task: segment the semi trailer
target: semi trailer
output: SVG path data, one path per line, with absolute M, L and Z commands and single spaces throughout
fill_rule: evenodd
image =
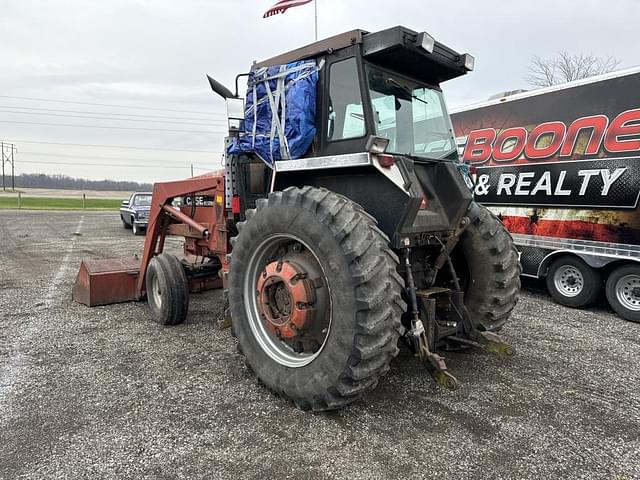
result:
M 640 68 L 632 68 L 564 84 L 501 97 L 453 111 L 452 120 L 464 162 L 470 166 L 475 180 L 474 198 L 496 214 L 510 231 L 521 254 L 523 276 L 544 278 L 551 296 L 562 305 L 581 307 L 594 302 L 603 290 L 610 305 L 621 317 L 636 322 L 640 321 L 640 213 L 638 209 L 640 184 Z

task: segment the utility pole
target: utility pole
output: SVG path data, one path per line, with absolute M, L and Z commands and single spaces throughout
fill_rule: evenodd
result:
M 15 192 L 15 166 L 14 151 L 16 151 L 16 150 L 12 144 L 11 152 L 11 156 L 12 174 L 12 191 Z
M 5 182 L 5 174 L 4 163 L 5 165 L 4 158 L 4 142 L 0 142 L 0 155 L 2 162 L 2 183 L 3 191 L 6 191 Z
M 18 151 L 14 144 L 0 142 L 0 158 L 2 165 L 2 181 L 3 191 L 6 191 L 5 174 L 5 163 L 10 163 L 12 168 L 11 172 L 12 180 L 12 191 L 15 191 L 15 158 L 14 154 Z

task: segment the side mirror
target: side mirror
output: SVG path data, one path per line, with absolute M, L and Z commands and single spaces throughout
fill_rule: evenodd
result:
M 129 200 L 124 200 L 121 202 L 121 206 L 126 207 L 124 206 L 129 206 Z
M 220 96 L 225 99 L 236 98 L 236 96 L 226 87 L 219 82 L 212 78 L 211 76 L 207 75 L 207 78 L 209 82 L 211 89 Z

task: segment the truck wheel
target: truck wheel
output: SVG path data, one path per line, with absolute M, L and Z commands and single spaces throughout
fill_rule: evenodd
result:
M 123 226 L 124 229 L 128 229 L 131 228 L 127 223 L 123 216 L 121 214 L 121 219 Z
M 142 232 L 141 228 L 134 222 L 132 224 L 132 231 L 133 235 L 137 236 L 141 234 Z
M 607 299 L 610 305 L 619 316 L 626 320 L 634 322 L 640 322 L 640 266 L 636 265 L 627 265 L 619 267 L 612 272 L 609 276 L 606 283 L 606 293 Z
M 499 331 L 506 322 L 516 304 L 520 285 L 521 267 L 517 250 L 509 233 L 499 219 L 485 207 L 473 202 L 469 212 L 470 224 L 461 236 L 460 243 L 468 276 L 463 282 L 465 293 L 465 304 L 469 312 L 484 330 Z
M 271 193 L 269 198 L 258 200 L 256 209 L 246 212 L 247 221 L 238 224 L 238 236 L 233 239 L 229 279 L 229 292 L 233 331 L 248 365 L 269 389 L 292 401 L 302 409 L 320 411 L 340 408 L 356 400 L 365 392 L 374 388 L 398 352 L 397 343 L 401 330 L 400 317 L 406 306 L 401 297 L 403 281 L 396 271 L 399 259 L 388 246 L 389 240 L 377 227 L 374 220 L 352 201 L 325 189 L 306 187 Z
M 599 272 L 590 267 L 582 260 L 574 256 L 563 256 L 552 262 L 548 270 L 546 277 L 546 283 L 548 290 L 553 298 L 560 304 L 571 307 L 580 307 L 585 306 L 595 301 L 600 291 L 601 285 L 601 278 Z
M 167 254 L 162 254 L 155 257 L 150 261 L 146 276 L 146 291 L 148 304 L 150 308 L 153 320 L 163 325 L 176 325 L 184 322 L 187 315 L 189 303 L 189 290 L 188 281 L 183 267 L 177 257 Z

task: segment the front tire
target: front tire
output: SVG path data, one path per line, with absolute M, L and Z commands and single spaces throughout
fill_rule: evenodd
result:
M 606 293 L 607 299 L 610 305 L 619 316 L 626 320 L 638 323 L 640 323 L 640 266 L 636 265 L 627 265 L 616 268 L 609 276 L 606 283 Z
M 551 263 L 546 276 L 546 282 L 547 288 L 552 297 L 559 303 L 563 305 L 576 308 L 586 306 L 594 302 L 599 294 L 602 283 L 600 273 L 587 265 L 584 261 L 577 257 L 573 256 L 562 256 Z
M 188 281 L 183 267 L 177 257 L 167 254 L 162 254 L 153 258 L 149 264 L 146 275 L 146 289 L 147 299 L 153 320 L 162 325 L 169 326 L 180 324 L 186 319 L 189 303 L 189 290 Z
M 144 231 L 139 225 L 134 222 L 133 221 L 132 227 L 132 231 L 134 236 L 138 236 L 143 234 L 144 232 Z
M 229 290 L 233 331 L 249 366 L 269 389 L 293 401 L 300 409 L 320 411 L 341 408 L 375 387 L 398 352 L 397 341 L 401 330 L 400 317 L 406 306 L 401 298 L 403 282 L 397 273 L 398 259 L 388 246 L 388 239 L 377 227 L 374 220 L 352 201 L 325 189 L 307 187 L 300 189 L 292 187 L 258 201 L 256 209 L 246 211 L 247 221 L 238 224 L 238 236 L 234 238 L 230 267 Z

